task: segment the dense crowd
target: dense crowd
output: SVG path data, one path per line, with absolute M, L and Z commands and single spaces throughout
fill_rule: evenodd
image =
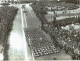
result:
M 75 4 L 68 3 L 62 2 L 50 2 L 46 4 L 49 4 L 46 6 L 50 7 L 54 7 L 52 8 L 56 7 L 57 10 L 66 10 L 64 9 L 72 10 L 80 8 Z
M 46 33 L 50 35 L 50 36 L 53 41 L 53 43 L 57 44 L 55 46 L 61 47 L 60 48 L 65 50 L 68 55 L 69 53 L 72 57 L 72 59 L 78 59 L 76 60 L 80 59 L 80 32 L 76 30 L 73 28 L 72 28 L 69 30 L 65 30 L 60 27 L 72 24 L 79 23 L 80 23 L 80 17 L 79 16 L 75 18 L 75 17 L 63 19 L 58 21 L 56 19 L 55 23 L 54 21 L 50 23 L 46 21 L 48 20 L 46 19 L 45 18 L 45 14 L 41 14 L 39 11 L 39 14 L 33 6 L 32 7 L 37 16 L 40 20 L 42 24 L 41 29 L 46 32 Z
M 33 10 L 36 11 L 37 13 L 36 13 L 37 14 L 37 13 L 40 13 L 40 14 L 47 14 L 47 8 L 42 4 L 41 3 L 32 4 L 31 6 L 34 8 Z M 37 8 L 37 9 L 36 8 Z M 36 10 L 35 9 L 36 9 Z
M 68 18 L 65 19 L 62 19 L 58 21 L 57 19 L 56 22 L 57 22 L 56 27 L 57 25 L 61 26 L 65 26 L 70 24 L 79 23 L 80 23 L 80 17 L 78 16 L 74 17 Z
M 71 10 L 78 9 L 80 7 L 75 4 L 68 3 L 62 2 L 57 2 L 51 1 L 53 2 L 50 1 L 48 2 L 37 2 L 31 5 L 35 7 L 33 8 L 38 8 L 35 10 L 39 12 L 40 9 L 41 11 L 43 7 L 44 9 L 42 10 L 46 10 L 43 12 L 52 11 L 50 10 L 54 11 L 58 11 L 67 10 Z M 38 9 L 39 9 L 39 10 L 38 11 Z
M 36 28 L 27 28 L 29 29 L 25 29 L 26 37 L 28 41 L 28 45 L 29 45 L 31 49 L 33 54 L 34 54 L 35 57 L 41 56 L 54 53 L 58 53 L 59 51 L 60 50 L 56 47 L 54 45 L 53 41 L 48 41 L 46 37 L 40 29 Z
M 80 35 L 79 31 L 77 31 L 73 29 L 68 31 L 69 30 L 64 30 L 60 28 L 58 28 L 54 26 L 47 24 L 43 24 L 42 26 L 42 30 L 43 30 L 48 34 L 50 35 L 52 40 L 53 40 L 56 45 L 56 46 L 60 46 L 60 48 L 63 48 L 66 52 L 72 56 L 75 56 L 75 59 L 80 59 L 79 56 L 80 58 Z M 77 50 L 76 51 L 76 49 L 77 49 Z M 74 59 L 74 58 L 73 57 L 73 59 Z
M 4 49 L 4 52 L 5 54 L 4 55 L 6 55 L 7 53 L 5 53 L 5 51 L 9 48 L 7 46 L 8 45 L 8 38 L 11 30 L 12 30 L 12 26 L 13 26 L 13 20 L 14 20 L 16 14 L 17 14 L 18 8 L 14 7 L 13 6 L 9 7 L 9 6 L 2 6 L 2 7 L 0 7 L 0 43 Z M 7 48 L 6 47 L 7 47 Z
M 73 27 L 72 29 L 68 30 L 65 30 L 61 29 L 58 31 L 53 32 L 55 33 L 55 37 L 57 42 L 61 48 L 63 48 L 66 52 L 67 53 L 73 56 L 74 54 L 75 58 L 76 59 L 80 59 L 80 32 L 76 30 L 75 31 Z M 73 57 L 73 59 L 74 59 L 74 58 Z

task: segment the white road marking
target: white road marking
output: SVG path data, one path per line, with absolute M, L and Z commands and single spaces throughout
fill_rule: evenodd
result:
M 28 61 L 28 56 L 27 56 L 28 54 L 27 54 L 27 45 L 26 44 L 28 44 L 26 43 L 26 40 L 25 40 L 26 38 L 25 38 L 25 33 L 24 33 L 24 18 L 23 18 L 22 8 L 21 8 L 22 30 L 23 30 L 23 43 L 24 43 L 25 60 L 27 60 Z M 21 6 L 22 7 L 22 6 Z M 26 25 L 27 26 L 27 25 Z

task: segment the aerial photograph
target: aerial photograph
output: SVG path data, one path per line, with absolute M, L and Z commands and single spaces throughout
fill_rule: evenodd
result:
M 36 61 L 40 60 L 38 61 L 61 60 L 80 60 L 80 0 L 0 0 L 0 61 Z

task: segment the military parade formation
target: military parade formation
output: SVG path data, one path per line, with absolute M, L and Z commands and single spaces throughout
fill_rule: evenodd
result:
M 46 37 L 40 29 L 36 28 L 27 28 L 26 30 L 25 28 L 26 37 L 28 44 L 30 47 L 35 57 L 43 56 L 48 54 L 57 53 L 59 52 L 59 49 L 56 47 L 55 47 L 53 42 L 46 39 Z
M 79 60 L 80 58 L 80 44 L 79 46 L 80 42 L 79 40 L 80 40 L 79 36 L 80 38 L 80 32 L 76 30 L 75 30 L 73 26 L 70 25 L 73 24 L 75 25 L 76 23 L 80 24 L 80 17 L 79 16 L 67 18 L 59 20 L 56 20 L 56 17 L 52 18 L 55 20 L 51 22 L 48 22 L 46 18 L 45 17 L 46 14 L 43 14 L 39 12 L 38 13 L 38 9 L 40 9 L 42 8 L 40 7 L 46 7 L 45 6 L 41 6 L 39 5 L 40 6 L 39 8 L 38 5 L 38 4 L 33 4 L 32 7 L 37 16 L 40 20 L 42 24 L 41 27 L 42 30 L 46 32 L 46 33 L 50 35 L 51 39 L 52 39 L 54 44 L 55 44 L 55 46 L 59 47 L 61 49 L 65 50 L 68 55 L 69 53 L 72 57 L 72 59 L 76 59 Z M 62 25 L 63 27 L 67 26 L 68 24 L 70 29 L 67 30 L 63 29 L 62 30 Z M 37 11 L 36 8 L 38 8 Z M 41 10 L 44 10 L 44 8 L 43 9 Z
M 40 28 L 38 28 L 34 26 L 33 26 L 29 28 L 27 27 L 23 29 L 25 30 L 23 30 L 25 34 L 26 39 L 26 43 L 28 43 L 28 45 L 34 57 L 38 57 L 45 56 L 51 54 L 56 54 L 61 52 L 61 50 L 63 50 L 72 57 L 73 60 L 80 60 L 80 27 L 78 30 L 73 27 L 76 25 L 80 26 L 80 15 L 76 15 L 72 17 L 70 15 L 68 18 L 57 20 L 56 18 L 58 14 L 55 13 L 57 11 L 65 11 L 65 14 L 66 13 L 67 13 L 66 11 L 68 10 L 75 10 L 79 8 L 79 6 L 75 4 L 63 2 L 61 1 L 48 1 L 50 2 L 46 1 L 38 1 L 32 2 L 31 0 L 32 5 L 31 3 L 30 5 L 32 8 L 37 17 L 41 23 Z M 12 32 L 13 22 L 17 14 L 18 8 L 13 6 L 11 6 L 7 4 L 1 4 L 0 9 L 0 53 L 3 53 L 4 57 L 4 60 L 8 60 L 8 53 L 9 43 L 8 39 L 10 35 L 11 30 Z M 54 13 L 53 15 L 55 16 L 51 17 L 53 20 L 50 22 L 48 22 L 48 18 L 47 20 L 46 15 L 48 14 L 48 10 L 49 11 Z M 27 15 L 30 13 L 27 13 L 29 11 L 24 11 L 24 14 L 26 17 L 27 18 Z M 50 36 L 51 40 L 48 39 L 46 35 L 46 34 Z M 26 4 L 21 8 L 19 9 L 27 9 L 25 8 Z M 18 2 L 15 2 L 16 3 L 15 6 L 18 3 L 20 4 L 19 0 Z M 27 19 L 26 20 L 25 18 L 26 22 L 27 22 Z M 12 5 L 14 3 L 13 1 Z M 67 26 L 68 28 L 68 29 L 66 28 Z M 62 14 L 64 15 L 64 13 Z M 22 2 L 21 3 L 22 5 Z M 25 14 L 26 13 L 26 16 Z

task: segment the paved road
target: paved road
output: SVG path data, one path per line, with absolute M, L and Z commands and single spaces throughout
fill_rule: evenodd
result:
M 80 13 L 66 13 L 64 14 L 59 14 L 56 16 L 80 16 Z
M 73 10 L 69 10 L 65 13 L 63 15 L 63 11 L 57 11 L 57 20 L 63 19 L 71 17 L 80 16 L 80 8 L 77 9 L 76 8 L 73 12 Z M 54 13 L 52 12 L 48 12 L 48 14 L 46 16 L 47 19 L 50 20 L 52 20 L 50 18 L 54 16 Z
M 80 16 L 80 13 L 66 13 L 64 14 L 57 14 L 56 13 L 57 17 L 62 16 Z M 48 14 L 48 16 L 53 16 L 51 15 L 55 16 L 52 14 Z
M 24 44 L 23 39 L 24 41 L 23 36 L 22 24 L 21 20 L 22 22 L 21 17 L 21 9 L 20 11 L 21 5 L 12 5 L 18 7 L 19 9 L 19 10 L 15 19 L 13 23 L 13 29 L 10 34 L 9 41 L 10 41 L 10 45 L 8 53 L 9 57 L 9 61 L 16 60 L 25 60 L 25 54 L 24 49 L 25 51 Z
M 32 7 L 29 6 L 29 4 L 26 4 L 25 9 L 26 7 L 27 13 L 26 17 L 27 21 L 26 19 L 27 23 L 28 28 L 29 27 L 33 27 L 40 28 L 39 25 L 40 27 L 41 23 L 37 17 L 36 16 L 36 15 L 33 10 Z
M 74 13 L 68 14 L 70 13 L 67 13 L 63 14 L 57 14 L 56 20 L 57 19 L 58 20 L 68 18 L 73 17 L 80 16 L 80 13 Z M 51 17 L 55 17 L 54 16 L 53 14 L 48 14 L 44 16 L 46 17 L 48 21 L 51 21 Z

